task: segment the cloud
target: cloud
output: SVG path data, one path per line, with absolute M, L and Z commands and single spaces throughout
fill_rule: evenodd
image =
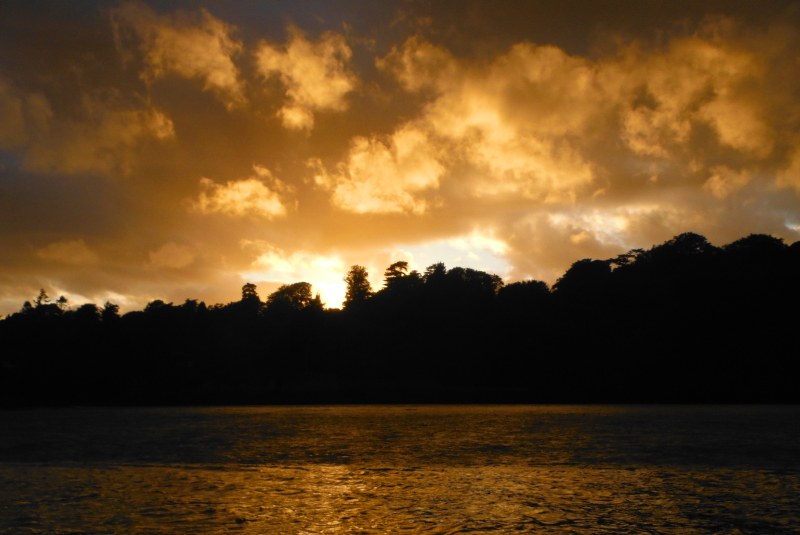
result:
M 534 212 L 507 222 L 496 231 L 500 234 L 508 236 L 507 241 L 508 247 L 506 257 L 511 266 L 509 280 L 538 279 L 552 284 L 576 260 L 587 258 L 603 259 L 612 257 L 633 247 L 626 241 L 630 238 L 629 230 L 639 223 L 639 215 L 662 211 L 660 206 L 643 207 L 633 206 L 607 210 L 584 210 L 580 209 Z M 635 246 L 642 246 L 641 242 L 636 241 Z M 639 229 L 644 232 L 644 226 Z
M 445 4 L 386 4 L 360 11 L 305 10 L 299 5 L 216 3 L 203 12 L 194 1 L 180 9 L 124 0 L 109 10 L 66 7 L 43 11 L 24 3 L 4 20 L 0 61 L 0 276 L 0 301 L 15 310 L 41 288 L 101 301 L 109 296 L 123 296 L 128 310 L 156 298 L 179 302 L 188 297 L 223 303 L 238 298 L 240 285 L 252 278 L 260 290 L 300 280 L 328 285 L 324 299 L 336 307 L 349 265 L 367 265 L 377 288 L 386 266 L 405 258 L 418 270 L 438 261 L 492 271 L 514 279 L 533 277 L 552 282 L 579 258 L 609 258 L 632 247 L 648 247 L 686 231 L 698 232 L 720 245 L 754 232 L 773 233 L 789 242 L 800 239 L 800 36 L 797 13 L 734 5 L 728 19 L 707 17 L 714 9 L 700 4 L 604 10 L 587 1 L 579 11 L 556 7 L 546 10 L 481 0 L 472 3 L 467 17 L 455 17 Z M 549 24 L 526 25 L 531 15 Z M 299 25 L 285 35 L 287 19 Z M 395 17 L 400 7 L 408 13 L 405 21 Z
M 286 202 L 284 200 L 285 194 L 291 193 L 293 189 L 272 175 L 270 171 L 262 166 L 255 165 L 254 169 L 256 175 L 246 179 L 228 182 L 224 185 L 217 184 L 208 178 L 202 178 L 200 182 L 201 192 L 197 200 L 191 203 L 191 209 L 203 214 L 221 214 L 233 217 L 254 217 L 270 219 L 286 216 L 287 212 Z
M 593 102 L 601 102 L 592 85 L 593 71 L 584 59 L 570 57 L 553 46 L 538 47 L 527 43 L 516 45 L 507 53 L 487 65 L 466 65 L 447 52 L 413 36 L 399 49 L 395 49 L 378 64 L 393 73 L 408 91 L 418 91 L 427 87 L 435 87 L 435 96 L 424 108 L 418 121 L 429 134 L 427 143 L 451 155 L 474 170 L 462 188 L 472 197 L 493 197 L 522 196 L 545 202 L 569 201 L 582 188 L 591 183 L 594 177 L 591 165 L 583 158 L 573 139 L 582 134 L 597 113 Z
M 211 91 L 230 108 L 245 102 L 244 90 L 240 75 L 232 58 L 242 51 L 242 43 L 230 37 L 236 28 L 221 21 L 204 9 L 197 14 L 176 13 L 162 16 L 140 1 L 135 0 L 124 3 L 110 12 L 118 48 L 124 53 L 128 51 L 127 46 L 133 36 L 138 43 L 138 48 L 144 56 L 145 69 L 140 74 L 145 81 L 152 82 L 171 73 L 187 78 L 203 80 L 203 89 Z
M 321 111 L 343 111 L 349 106 L 345 96 L 356 87 L 358 81 L 356 76 L 347 66 L 353 54 L 343 36 L 330 32 L 324 33 L 316 43 L 310 42 L 299 29 L 291 27 L 289 43 L 281 47 L 262 42 L 256 52 L 257 69 L 264 78 L 277 76 L 285 88 L 287 101 L 278 112 L 284 126 L 289 129 L 310 130 L 314 125 L 314 114 Z
M 387 56 L 376 60 L 376 66 L 380 69 L 391 72 L 406 91 L 414 92 L 426 89 L 443 89 L 458 76 L 455 59 L 450 52 L 425 40 L 420 36 L 416 35 L 410 37 L 402 47 L 394 46 Z
M 736 239 L 739 232 L 787 232 L 780 215 L 754 209 L 755 197 L 767 195 L 772 185 L 796 188 L 800 158 L 785 149 L 798 141 L 791 118 L 800 117 L 800 104 L 789 95 L 799 87 L 786 73 L 800 70 L 787 51 L 795 37 L 746 31 L 723 20 L 706 24 L 692 34 L 672 37 L 655 47 L 632 41 L 596 58 L 573 56 L 555 46 L 521 42 L 496 56 L 467 60 L 414 35 L 375 62 L 379 69 L 394 76 L 402 89 L 418 101 L 417 113 L 399 123 L 390 134 L 352 137 L 350 147 L 338 164 L 325 166 L 316 158 L 309 161 L 315 183 L 330 192 L 331 206 L 355 214 L 426 214 L 432 228 L 449 226 L 454 234 L 477 224 L 493 227 L 506 245 L 501 255 L 510 261 L 513 278 L 537 276 L 552 282 L 578 257 L 609 258 L 632 247 L 645 247 L 690 230 L 706 233 L 712 240 Z M 414 163 L 429 172 L 416 174 L 424 180 L 408 180 L 411 167 L 397 149 L 397 139 L 412 134 Z M 425 243 L 425 232 L 418 232 L 419 243 Z
M 711 169 L 712 174 L 702 188 L 718 199 L 724 199 L 735 193 L 748 184 L 752 177 L 750 173 L 746 171 L 736 171 L 727 166 L 717 166 Z
M 673 37 L 660 47 L 647 47 L 635 42 L 621 45 L 613 52 L 593 59 L 571 56 L 557 47 L 521 42 L 495 58 L 467 62 L 415 35 L 378 62 L 379 67 L 395 76 L 401 87 L 423 100 L 418 115 L 396 129 L 400 131 L 412 125 L 426 136 L 425 143 L 434 154 L 447 154 L 437 189 L 443 200 L 438 210 L 455 203 L 471 206 L 474 211 L 505 222 L 502 232 L 527 238 L 509 240 L 508 258 L 517 263 L 516 273 L 530 272 L 531 259 L 523 259 L 522 250 L 538 257 L 538 269 L 552 277 L 568 256 L 532 244 L 545 241 L 573 255 L 600 255 L 654 241 L 694 228 L 724 236 L 720 218 L 731 217 L 731 211 L 748 212 L 734 197 L 759 176 L 757 190 L 772 181 L 779 186 L 794 186 L 798 158 L 785 156 L 785 143 L 798 140 L 784 119 L 782 144 L 775 116 L 800 117 L 800 103 L 788 95 L 798 87 L 786 73 L 799 68 L 784 55 L 794 37 L 744 31 L 724 20 L 709 23 L 691 35 Z M 535 237 L 526 227 L 551 236 L 553 241 Z M 771 219 L 762 221 L 765 228 L 775 228 Z M 735 203 L 726 207 L 712 205 L 722 201 Z M 752 213 L 753 223 L 763 216 Z M 700 201 L 704 194 L 715 201 Z M 356 144 L 346 158 L 356 154 Z
M 52 120 L 48 128 L 38 130 L 27 148 L 25 162 L 28 168 L 39 171 L 69 173 L 92 172 L 106 175 L 119 174 L 129 175 L 137 165 L 134 150 L 141 141 L 148 137 L 163 141 L 174 137 L 174 128 L 171 120 L 161 111 L 153 108 L 131 109 L 111 98 L 105 100 L 88 94 L 82 99 L 81 120 L 72 120 L 59 117 Z
M 132 104 L 115 90 L 95 91 L 83 94 L 73 110 L 55 110 L 46 96 L 40 92 L 28 92 L 14 88 L 0 77 L 0 148 L 21 153 L 24 167 L 37 172 L 72 174 L 86 172 L 106 175 L 119 174 L 130 174 L 136 165 L 135 150 L 143 139 L 150 138 L 164 141 L 174 136 L 173 122 L 160 110 L 151 106 Z
M 358 137 L 353 139 L 346 161 L 339 164 L 330 174 L 318 160 L 312 160 L 310 164 L 315 173 L 314 179 L 317 184 L 332 191 L 331 201 L 337 208 L 358 214 L 373 213 L 409 213 L 419 215 L 425 212 L 431 204 L 422 196 L 427 191 L 436 189 L 445 168 L 439 161 L 435 150 L 429 143 L 425 132 L 408 125 L 385 139 Z
M 704 126 L 713 130 L 722 149 L 732 149 L 751 159 L 769 158 L 774 145 L 774 133 L 765 121 L 768 103 L 759 100 L 748 87 L 765 76 L 761 62 L 769 47 L 741 49 L 731 40 L 693 36 L 673 40 L 663 51 L 647 51 L 634 44 L 620 49 L 619 54 L 593 61 L 569 55 L 557 47 L 520 43 L 487 64 L 467 64 L 416 36 L 378 62 L 383 69 L 392 72 L 406 90 L 412 92 L 434 87 L 434 94 L 414 121 L 430 133 L 428 142 L 458 156 L 475 170 L 467 185 L 468 192 L 479 198 L 521 195 L 538 202 L 571 202 L 604 188 L 598 178 L 604 174 L 601 153 L 616 139 L 621 139 L 634 157 L 651 159 L 682 158 L 686 169 L 707 165 L 700 159 L 689 156 Z
M 731 40 L 693 36 L 673 40 L 665 50 L 654 53 L 633 45 L 624 50 L 621 59 L 604 62 L 601 66 L 605 82 L 613 86 L 619 99 L 625 103 L 622 112 L 624 125 L 623 138 L 629 147 L 639 154 L 666 158 L 684 149 L 694 131 L 703 123 L 713 128 L 721 144 L 762 158 L 768 156 L 774 143 L 770 129 L 765 122 L 763 104 L 748 90 L 753 81 L 764 77 L 761 54 L 768 50 L 742 49 Z
M 50 243 L 45 247 L 38 250 L 36 254 L 37 257 L 46 261 L 73 265 L 78 266 L 89 266 L 97 264 L 99 259 L 98 255 L 87 246 L 83 240 L 75 240 L 71 241 L 62 241 Z
M 474 250 L 486 251 L 495 256 L 501 257 L 506 255 L 509 249 L 507 243 L 503 240 L 496 237 L 494 231 L 486 232 L 474 231 L 469 235 L 447 240 L 448 244 L 460 250 L 467 251 L 471 254 L 475 255 Z
M 26 92 L 14 87 L 11 83 L 0 76 L 0 148 L 8 150 L 23 148 L 29 145 L 37 137 L 44 137 L 50 128 L 50 124 L 53 118 L 53 111 L 46 97 L 41 92 Z
M 779 187 L 792 188 L 796 190 L 798 195 L 800 195 L 800 146 L 791 156 L 790 155 L 788 166 L 778 172 L 776 183 Z
M 149 252 L 150 264 L 154 267 L 159 268 L 178 269 L 185 268 L 194 262 L 196 256 L 191 247 L 183 245 L 179 245 L 173 242 L 168 242 L 155 251 Z

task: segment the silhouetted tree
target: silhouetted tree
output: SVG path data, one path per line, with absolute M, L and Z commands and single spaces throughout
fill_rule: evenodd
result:
M 558 296 L 570 298 L 578 298 L 594 300 L 603 294 L 610 280 L 611 271 L 610 262 L 606 261 L 587 259 L 583 259 L 574 263 L 562 277 L 557 280 L 553 287 L 554 293 Z
M 423 284 L 423 278 L 415 269 L 408 273 L 408 262 L 404 261 L 398 261 L 389 266 L 384 273 L 385 278 L 384 287 L 377 295 L 381 297 L 381 307 L 401 307 L 414 306 L 412 302 L 416 299 L 419 290 Z M 405 313 L 410 311 L 401 310 L 397 310 L 398 313 Z
M 689 232 L 681 234 L 662 244 L 654 247 L 643 253 L 637 258 L 637 262 L 642 261 L 650 263 L 657 262 L 664 266 L 674 266 L 676 262 L 684 262 L 688 260 L 700 259 L 718 253 L 720 250 L 709 243 L 704 236 Z
M 145 306 L 144 311 L 146 313 L 155 314 L 169 309 L 172 307 L 172 303 L 165 303 L 163 300 L 157 299 L 150 302 Z
M 408 261 L 398 261 L 388 267 L 384 274 L 385 279 L 384 283 L 384 287 L 388 288 L 392 286 L 392 284 L 406 276 L 408 269 Z
M 117 320 L 120 318 L 119 311 L 119 306 L 113 303 L 106 301 L 101 311 L 101 319 L 105 322 L 112 322 Z
M 516 309 L 520 309 L 524 307 L 538 306 L 548 301 L 551 297 L 551 293 L 547 283 L 537 280 L 527 280 L 512 283 L 504 286 L 498 292 L 498 303 L 500 306 L 509 307 Z
M 299 282 L 297 283 L 281 285 L 278 289 L 267 297 L 266 304 L 267 308 L 300 310 L 312 304 L 314 300 L 312 297 L 311 284 L 307 282 Z
M 444 263 L 439 262 L 431 265 L 426 268 L 423 278 L 426 284 L 434 285 L 443 283 L 445 279 L 447 272 L 446 268 Z
M 365 267 L 358 265 L 353 265 L 344 280 L 347 284 L 346 294 L 343 308 L 347 309 L 360 306 L 370 298 L 373 294 L 372 288 L 368 278 L 368 273 Z
M 98 308 L 95 304 L 88 303 L 80 306 L 75 312 L 75 319 L 81 322 L 86 323 L 92 323 L 99 322 L 101 318 L 100 312 Z
M 34 307 L 35 315 L 40 318 L 52 318 L 57 317 L 63 314 L 63 310 L 58 304 L 51 302 L 48 295 L 44 289 L 41 289 L 39 294 L 34 301 Z
M 34 310 L 34 308 L 31 303 L 30 301 L 25 301 L 22 306 L 20 312 L 20 314 L 25 315 L 29 315 L 33 314 Z
M 256 285 L 248 282 L 242 288 L 242 301 L 247 301 L 245 300 L 252 299 L 259 300 L 259 298 Z
M 238 310 L 239 310 L 246 315 L 253 317 L 258 314 L 262 306 L 262 304 L 260 300 L 256 289 L 256 285 L 248 282 L 242 288 L 242 298 L 239 304 Z
M 727 254 L 746 261 L 767 263 L 766 261 L 774 260 L 785 253 L 789 248 L 782 239 L 763 234 L 752 234 L 723 246 L 723 250 Z
M 44 289 L 41 289 L 39 295 L 35 298 L 34 303 L 36 307 L 39 307 L 45 305 L 50 301 L 49 297 Z
M 618 255 L 616 258 L 608 260 L 609 264 L 615 268 L 632 265 L 636 260 L 644 251 L 643 249 L 633 249 L 628 252 L 623 254 Z
M 324 304 L 321 300 L 320 293 L 316 293 L 315 297 L 312 301 L 307 307 L 307 308 L 311 308 L 319 311 L 323 311 L 325 307 L 325 302 Z
M 312 298 L 310 283 L 284 284 L 261 303 L 254 284 L 244 284 L 241 301 L 208 307 L 192 298 L 176 306 L 158 299 L 120 318 L 118 306 L 107 301 L 101 309 L 91 303 L 67 311 L 66 300 L 51 302 L 44 289 L 20 311 L 0 320 L 0 338 L 6 351 L 0 351 L 0 404 L 141 403 L 239 403 L 359 401 L 455 401 L 452 392 L 464 396 L 456 401 L 494 401 L 515 391 L 523 402 L 797 402 L 798 396 L 785 347 L 800 318 L 800 241 L 788 247 L 777 237 L 754 234 L 717 249 L 701 235 L 686 232 L 648 250 L 635 249 L 608 260 L 575 261 L 551 291 L 543 281 L 523 281 L 505 285 L 498 276 L 474 269 L 433 264 L 420 274 L 401 261 L 388 266 L 384 288 L 373 295 L 364 266 L 353 266 L 347 274 L 347 307 L 361 312 L 326 311 L 318 294 Z M 50 344 L 31 344 L 30 340 L 58 340 L 58 351 Z M 85 350 L 94 347 L 113 347 L 113 359 L 106 352 Z

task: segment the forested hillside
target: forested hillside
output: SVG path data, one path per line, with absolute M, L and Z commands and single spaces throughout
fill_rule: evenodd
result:
M 686 233 L 646 250 L 636 249 L 612 259 L 577 261 L 552 287 L 535 280 L 506 284 L 495 275 L 471 269 L 433 264 L 420 274 L 401 261 L 386 268 L 383 287 L 373 292 L 363 266 L 353 266 L 345 278 L 348 288 L 344 309 L 327 309 L 306 281 L 284 286 L 262 300 L 255 285 L 245 284 L 240 301 L 210 306 L 190 299 L 180 304 L 152 301 L 145 309 L 120 316 L 116 304 L 84 305 L 72 310 L 64 299 L 51 302 L 45 291 L 0 323 L 0 402 L 6 406 L 89 404 L 168 404 L 418 402 L 635 403 L 652 402 L 800 402 L 800 391 L 791 372 L 798 358 L 796 335 L 800 319 L 800 241 L 789 246 L 769 235 L 751 235 L 719 248 L 698 234 Z

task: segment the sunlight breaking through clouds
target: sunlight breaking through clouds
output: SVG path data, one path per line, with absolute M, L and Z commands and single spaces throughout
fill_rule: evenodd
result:
M 305 280 L 319 287 L 331 307 L 340 305 L 346 272 L 352 264 L 366 265 L 377 288 L 388 265 L 402 258 L 420 270 L 437 261 L 492 271 L 512 281 L 531 277 L 553 283 L 575 260 L 613 257 L 630 248 L 645 248 L 690 230 L 718 245 L 754 233 L 772 234 L 790 243 L 800 239 L 800 30 L 800 12 L 782 0 L 771 10 L 735 2 L 722 5 L 663 5 L 658 14 L 634 3 L 609 12 L 586 2 L 586 13 L 476 0 L 461 18 L 446 4 L 391 1 L 366 9 L 347 0 L 339 7 L 314 3 L 204 3 L 193 0 L 169 5 L 148 0 L 122 0 L 117 3 L 64 3 L 51 11 L 21 2 L 0 21 L 0 182 L 1 303 L 23 303 L 44 284 L 83 296 L 122 295 L 132 307 L 151 298 L 227 301 L 236 298 L 245 273 L 271 285 Z M 262 250 L 241 243 L 270 245 Z
M 298 250 L 288 255 L 284 250 L 262 241 L 255 242 L 243 240 L 241 244 L 242 248 L 253 251 L 257 254 L 249 269 L 240 273 L 242 280 L 276 282 L 283 284 L 291 284 L 297 282 L 311 282 L 314 292 L 319 292 L 323 301 L 331 308 L 340 307 L 345 295 L 345 288 L 343 277 L 349 267 L 337 256 L 320 255 Z

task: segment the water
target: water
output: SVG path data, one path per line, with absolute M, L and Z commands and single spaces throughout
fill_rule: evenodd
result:
M 800 407 L 452 407 L 422 406 L 418 407 L 73 409 L 0 411 L 0 533 L 166 533 L 533 533 L 608 534 L 633 533 L 795 534 L 800 532 Z

